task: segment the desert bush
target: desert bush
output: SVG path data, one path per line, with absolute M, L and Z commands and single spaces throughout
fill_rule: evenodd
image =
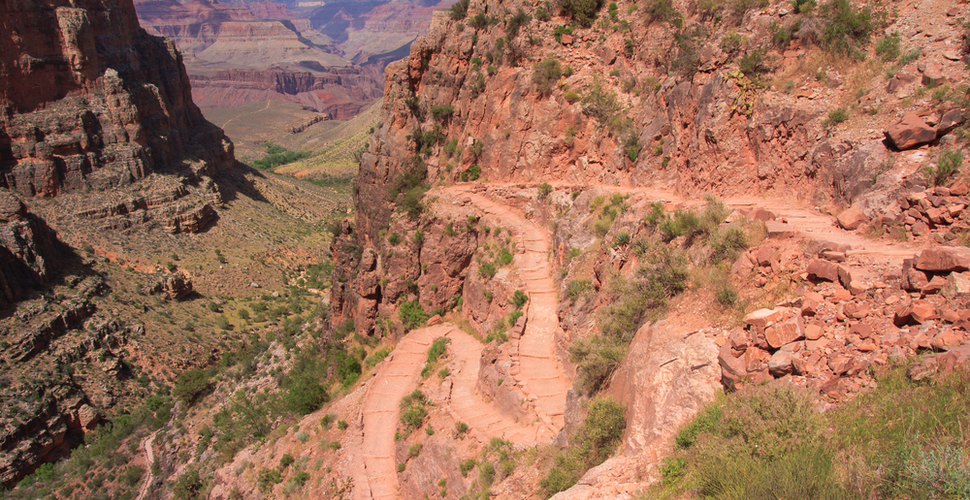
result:
M 672 0 L 648 0 L 643 8 L 643 11 L 647 18 L 648 22 L 672 22 L 676 19 L 681 18 L 681 14 L 674 8 Z
M 556 83 L 562 76 L 559 60 L 548 58 L 543 60 L 535 65 L 532 77 L 532 82 L 536 87 L 537 91 L 542 95 L 548 95 L 555 86 Z
M 562 451 L 556 456 L 555 465 L 540 482 L 543 496 L 547 498 L 574 485 L 587 470 L 605 461 L 615 450 L 625 429 L 625 407 L 608 396 L 600 396 L 589 401 L 587 415 L 576 432 L 570 439 L 570 446 Z
M 963 158 L 960 150 L 942 149 L 939 154 L 936 167 L 929 165 L 924 168 L 924 174 L 931 183 L 937 186 L 945 184 L 947 181 L 958 173 L 962 165 Z
M 446 353 L 446 345 L 451 341 L 446 337 L 440 337 L 434 340 L 427 354 L 425 367 L 423 369 L 421 373 L 422 377 L 427 377 L 432 373 L 437 361 Z
M 467 11 L 470 1 L 471 0 L 460 0 L 451 6 L 450 11 L 450 16 L 452 20 L 460 21 L 467 17 Z
M 547 183 L 542 183 L 537 189 L 538 196 L 541 200 L 549 196 L 548 195 L 552 193 L 553 189 L 551 185 Z
M 446 121 L 451 118 L 454 112 L 454 107 L 451 105 L 436 105 L 431 107 L 431 113 L 435 120 L 440 121 Z
M 580 25 L 585 28 L 591 27 L 596 18 L 597 13 L 603 7 L 603 0 L 558 0 L 558 4 L 560 12 L 563 16 L 570 17 Z
M 213 386 L 210 373 L 204 370 L 198 369 L 189 369 L 180 373 L 176 380 L 172 393 L 174 397 L 181 400 L 185 403 L 190 406 L 206 395 L 212 390 Z
M 575 340 L 568 349 L 570 362 L 577 365 L 577 386 L 583 394 L 594 394 L 604 387 L 626 354 L 626 346 L 616 339 L 594 335 L 588 338 Z
M 877 41 L 875 48 L 875 52 L 885 62 L 895 61 L 900 55 L 900 50 L 899 46 L 901 39 L 900 35 L 897 32 L 892 35 L 883 37 Z
M 528 296 L 520 290 L 516 290 L 513 294 L 509 301 L 517 309 L 521 309 L 525 304 L 528 300 Z
M 875 28 L 869 6 L 857 10 L 849 0 L 832 0 L 820 8 L 820 15 L 825 21 L 825 25 L 822 31 L 822 44 L 825 49 L 835 54 L 844 56 L 861 57 L 862 53 L 861 48 L 869 43 L 871 33 Z
M 573 301 L 592 290 L 592 284 L 591 280 L 574 280 L 567 283 L 566 292 L 567 296 Z
M 505 31 L 506 33 L 506 41 L 510 44 L 517 36 L 521 28 L 522 27 L 528 25 L 532 18 L 520 8 L 519 8 L 513 16 L 509 20 L 506 25 Z
M 479 179 L 481 172 L 481 166 L 476 164 L 471 166 L 460 174 L 459 179 L 464 182 L 475 181 Z
M 399 311 L 399 317 L 406 329 L 409 330 L 416 328 L 425 323 L 431 316 L 423 308 L 418 299 L 414 299 L 414 300 L 403 303 Z
M 400 403 L 400 420 L 409 431 L 417 429 L 421 427 L 424 419 L 427 415 L 427 400 L 420 390 L 416 390 L 403 398 Z
M 832 126 L 836 125 L 848 120 L 849 116 L 847 108 L 843 107 L 839 107 L 829 112 L 827 119 L 822 122 L 823 127 L 828 128 Z

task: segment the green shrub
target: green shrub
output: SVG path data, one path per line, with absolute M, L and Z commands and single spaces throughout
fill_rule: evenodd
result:
M 877 41 L 875 49 L 876 54 L 885 62 L 895 61 L 900 55 L 900 50 L 899 46 L 901 39 L 900 35 L 897 33 L 892 34 L 894 35 L 883 37 Z
M 924 174 L 933 184 L 937 186 L 946 184 L 950 179 L 957 174 L 962 166 L 963 157 L 961 150 L 942 149 L 939 153 L 936 167 L 929 165 L 924 168 Z
M 176 380 L 172 393 L 174 397 L 181 400 L 186 404 L 190 406 L 192 405 L 212 390 L 213 386 L 209 372 L 198 369 L 190 369 L 180 373 Z
M 422 443 L 413 443 L 408 450 L 408 457 L 413 459 L 417 457 L 420 453 L 423 447 Z
M 476 463 L 476 458 L 469 458 L 459 463 L 459 470 L 462 476 L 463 477 L 467 477 L 468 472 L 475 467 Z
M 468 21 L 468 25 L 478 30 L 486 28 L 489 24 L 489 20 L 487 16 L 483 13 L 478 13 Z
M 400 403 L 400 420 L 408 431 L 418 429 L 423 425 L 423 421 L 427 414 L 427 408 L 426 410 L 427 401 L 423 394 L 420 390 L 416 390 L 403 398 Z
M 306 415 L 320 408 L 322 404 L 329 400 L 329 396 L 323 386 L 317 378 L 303 374 L 298 374 L 289 377 L 283 385 L 285 388 L 283 399 L 283 404 L 288 410 L 298 415 Z M 359 364 L 357 372 L 359 375 Z
M 436 362 L 446 353 L 446 345 L 451 341 L 446 337 L 440 337 L 434 340 L 427 354 L 425 366 L 421 373 L 422 377 L 426 377 L 430 375 Z
M 836 125 L 848 120 L 849 116 L 847 108 L 843 107 L 839 107 L 829 112 L 827 119 L 823 121 L 822 125 L 826 128 Z
M 293 456 L 289 454 L 285 454 L 281 457 L 280 462 L 280 468 L 282 469 L 287 467 L 292 464 L 295 460 Z
M 830 2 L 822 6 L 820 13 L 826 22 L 822 35 L 823 47 L 830 52 L 844 56 L 862 57 L 862 53 L 860 49 L 869 43 L 870 35 L 875 28 L 870 9 L 867 7 L 857 10 L 849 0 L 831 0 Z
M 538 196 L 541 200 L 549 196 L 548 195 L 552 193 L 553 189 L 551 185 L 547 183 L 542 183 L 538 188 Z
M 647 18 L 648 22 L 672 22 L 676 19 L 681 18 L 681 14 L 674 8 L 672 0 L 648 0 L 643 10 Z
M 576 301 L 579 297 L 588 293 L 592 288 L 592 284 L 591 280 L 574 280 L 567 283 L 566 292 L 567 296 L 573 301 Z
M 508 21 L 505 29 L 507 42 L 511 43 L 517 36 L 521 28 L 522 27 L 528 25 L 532 18 L 522 9 L 520 7 L 513 16 Z
M 264 159 L 257 160 L 252 163 L 252 167 L 262 170 L 268 170 L 279 166 L 297 161 L 311 156 L 309 152 L 302 152 L 290 151 L 281 146 L 269 142 L 265 142 L 264 145 L 267 155 Z
M 543 496 L 547 498 L 574 485 L 587 470 L 605 461 L 615 450 L 625 429 L 625 408 L 610 397 L 602 396 L 592 399 L 589 403 L 587 416 L 570 440 L 571 445 L 556 457 L 555 466 L 540 482 Z
M 460 21 L 467 17 L 467 11 L 470 1 L 471 0 L 460 0 L 451 6 L 450 11 L 450 16 L 452 20 Z
M 454 107 L 451 105 L 436 105 L 431 107 L 431 113 L 435 120 L 440 121 L 446 121 L 450 119 L 454 112 Z
M 481 167 L 476 164 L 471 166 L 460 174 L 460 180 L 464 182 L 473 181 L 480 179 Z
M 399 317 L 406 329 L 409 330 L 416 328 L 424 324 L 431 316 L 423 308 L 418 299 L 414 299 L 414 300 L 403 303 L 399 311 Z
M 479 266 L 479 276 L 485 279 L 490 279 L 495 276 L 497 270 L 494 264 L 490 262 L 481 262 Z
M 603 7 L 603 0 L 559 0 L 560 13 L 566 17 L 570 17 L 581 26 L 585 28 L 591 27 L 596 18 L 597 12 Z
M 388 242 L 391 246 L 395 246 L 401 242 L 401 237 L 396 232 L 392 232 L 389 236 L 388 238 Z
M 569 91 L 565 92 L 564 97 L 567 102 L 571 104 L 581 100 L 583 98 L 578 94 L 572 91 Z
M 583 394 L 594 394 L 604 387 L 626 354 L 626 347 L 616 339 L 594 335 L 588 338 L 575 340 L 569 347 L 569 360 L 577 366 L 577 386 Z
M 537 91 L 542 95 L 547 95 L 551 92 L 555 85 L 562 76 L 559 60 L 548 58 L 543 60 L 535 65 L 532 77 L 532 82 L 536 87 Z
M 518 309 L 522 308 L 528 300 L 528 296 L 520 290 L 516 290 L 508 301 L 512 304 Z

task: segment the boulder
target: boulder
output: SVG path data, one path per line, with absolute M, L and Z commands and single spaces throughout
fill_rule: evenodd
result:
M 741 385 L 742 379 L 746 376 L 747 372 L 745 361 L 743 358 L 735 358 L 732 353 L 731 345 L 727 342 L 720 350 L 718 357 L 718 362 L 722 369 L 722 384 L 727 388 L 731 390 L 738 390 Z
M 777 321 L 783 316 L 784 311 L 780 309 L 760 309 L 747 314 L 742 320 L 747 324 L 757 328 L 764 328 L 768 325 Z
M 99 421 L 101 416 L 99 411 L 89 405 L 85 404 L 78 409 L 78 421 L 83 429 L 88 430 L 94 429 Z
M 896 311 L 894 318 L 894 324 L 897 326 L 902 326 L 910 324 L 921 324 L 935 317 L 936 311 L 932 304 L 921 300 L 915 300 L 910 303 L 902 306 Z
M 921 293 L 925 295 L 934 294 L 940 292 L 945 286 L 947 281 L 943 276 L 937 275 L 933 276 L 927 284 L 920 289 Z
M 962 247 L 941 246 L 923 250 L 915 255 L 913 262 L 913 267 L 922 271 L 938 273 L 951 272 L 960 272 L 970 270 L 970 248 Z
M 780 349 L 774 353 L 768 361 L 768 369 L 770 374 L 775 377 L 780 377 L 793 372 L 793 354 L 790 350 L 784 349 Z
M 820 259 L 815 259 L 808 267 L 806 271 L 810 280 L 817 281 L 827 281 L 839 283 L 839 270 L 840 266 L 839 265 L 829 261 Z
M 776 218 L 775 214 L 769 211 L 762 208 L 754 208 L 745 215 L 749 220 L 768 221 L 774 221 Z
M 961 344 L 965 337 L 952 329 L 948 329 L 939 333 L 931 340 L 930 345 L 936 352 L 947 351 Z
M 965 122 L 964 110 L 956 108 L 944 112 L 937 127 L 937 137 L 942 136 L 948 133 L 955 128 Z M 953 193 L 951 189 L 951 194 L 958 196 L 966 194 L 965 188 L 962 194 Z
M 951 196 L 964 196 L 970 193 L 970 187 L 964 181 L 958 180 L 949 186 Z
M 790 238 L 794 236 L 795 232 L 794 226 L 786 223 L 770 220 L 765 222 L 768 238 L 773 238 L 777 239 Z
M 868 219 L 860 206 L 852 206 L 840 214 L 837 219 L 840 226 L 846 230 L 852 231 L 857 229 L 866 223 Z
M 963 295 L 970 294 L 970 278 L 964 273 L 952 273 L 946 277 L 946 283 L 943 288 L 948 291 L 952 295 Z
M 926 66 L 923 71 L 922 81 L 922 85 L 929 87 L 936 87 L 942 85 L 947 81 L 940 64 L 934 62 L 926 63 Z
M 772 348 L 779 348 L 794 341 L 804 338 L 804 324 L 800 315 L 796 315 L 786 320 L 779 322 L 765 329 L 765 339 Z
M 885 131 L 885 135 L 895 148 L 901 150 L 910 149 L 935 140 L 936 136 L 936 130 L 925 123 L 919 116 L 912 112 L 908 112 L 896 123 L 891 126 Z
M 823 335 L 824 331 L 822 327 L 816 324 L 810 324 L 805 326 L 805 338 L 809 340 L 816 340 L 820 339 Z

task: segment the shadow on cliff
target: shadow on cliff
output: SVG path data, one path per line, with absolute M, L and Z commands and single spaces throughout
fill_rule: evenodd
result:
M 229 172 L 222 172 L 217 176 L 216 181 L 221 197 L 224 202 L 229 202 L 238 199 L 238 195 L 243 195 L 252 200 L 269 203 L 256 186 L 254 180 L 257 179 L 266 179 L 265 174 L 258 170 L 237 160 L 234 166 Z
M 34 253 L 26 257 L 22 251 L 15 253 L 5 246 L 0 246 L 0 319 L 7 318 L 15 313 L 21 301 L 43 297 L 57 286 L 68 286 L 72 287 L 86 278 L 101 275 L 89 267 L 73 248 L 60 240 L 44 219 L 33 214 L 26 214 L 25 218 L 28 225 L 33 229 L 32 233 L 34 237 L 30 244 Z

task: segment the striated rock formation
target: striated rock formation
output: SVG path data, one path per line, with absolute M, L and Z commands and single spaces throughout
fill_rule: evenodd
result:
M 245 7 L 197 0 L 182 3 L 162 0 L 138 0 L 136 4 L 141 25 L 150 32 L 172 38 L 184 53 L 196 103 L 204 108 L 237 106 L 256 101 L 277 100 L 296 102 L 339 119 L 349 119 L 382 95 L 383 69 L 390 62 L 406 56 L 409 44 L 427 28 L 431 8 L 393 3 L 381 6 L 334 3 L 317 9 L 293 11 L 280 4 L 254 2 Z
M 131 3 L 124 1 L 87 3 L 49 2 L 38 4 L 8 4 L 3 7 L 4 31 L 0 69 L 6 76 L 0 84 L 0 106 L 4 106 L 0 134 L 0 185 L 26 196 L 56 196 L 60 191 L 100 190 L 129 184 L 152 173 L 180 170 L 191 176 L 212 176 L 233 164 L 232 146 L 221 131 L 204 120 L 191 101 L 187 76 L 181 65 L 181 58 L 172 43 L 145 33 L 138 26 Z M 189 169 L 189 161 L 201 161 Z
M 0 4 L 0 176 L 0 333 L 5 376 L 0 389 L 0 482 L 8 488 L 45 461 L 53 460 L 69 448 L 111 408 L 132 391 L 126 345 L 129 333 L 144 336 L 144 327 L 99 315 L 99 304 L 108 289 L 107 280 L 59 239 L 55 231 L 73 244 L 141 230 L 166 231 L 173 234 L 202 231 L 218 218 L 215 208 L 222 198 L 215 179 L 235 174 L 233 146 L 220 129 L 207 122 L 192 101 L 189 81 L 175 44 L 140 29 L 131 0 L 34 1 Z M 192 292 L 192 282 L 182 273 L 159 277 L 148 292 L 179 300 Z
M 23 296 L 27 288 L 45 283 L 50 279 L 55 270 L 57 264 L 59 244 L 54 233 L 43 220 L 27 212 L 26 208 L 22 202 L 9 192 L 0 190 L 0 258 L 0 308 L 7 307 Z

